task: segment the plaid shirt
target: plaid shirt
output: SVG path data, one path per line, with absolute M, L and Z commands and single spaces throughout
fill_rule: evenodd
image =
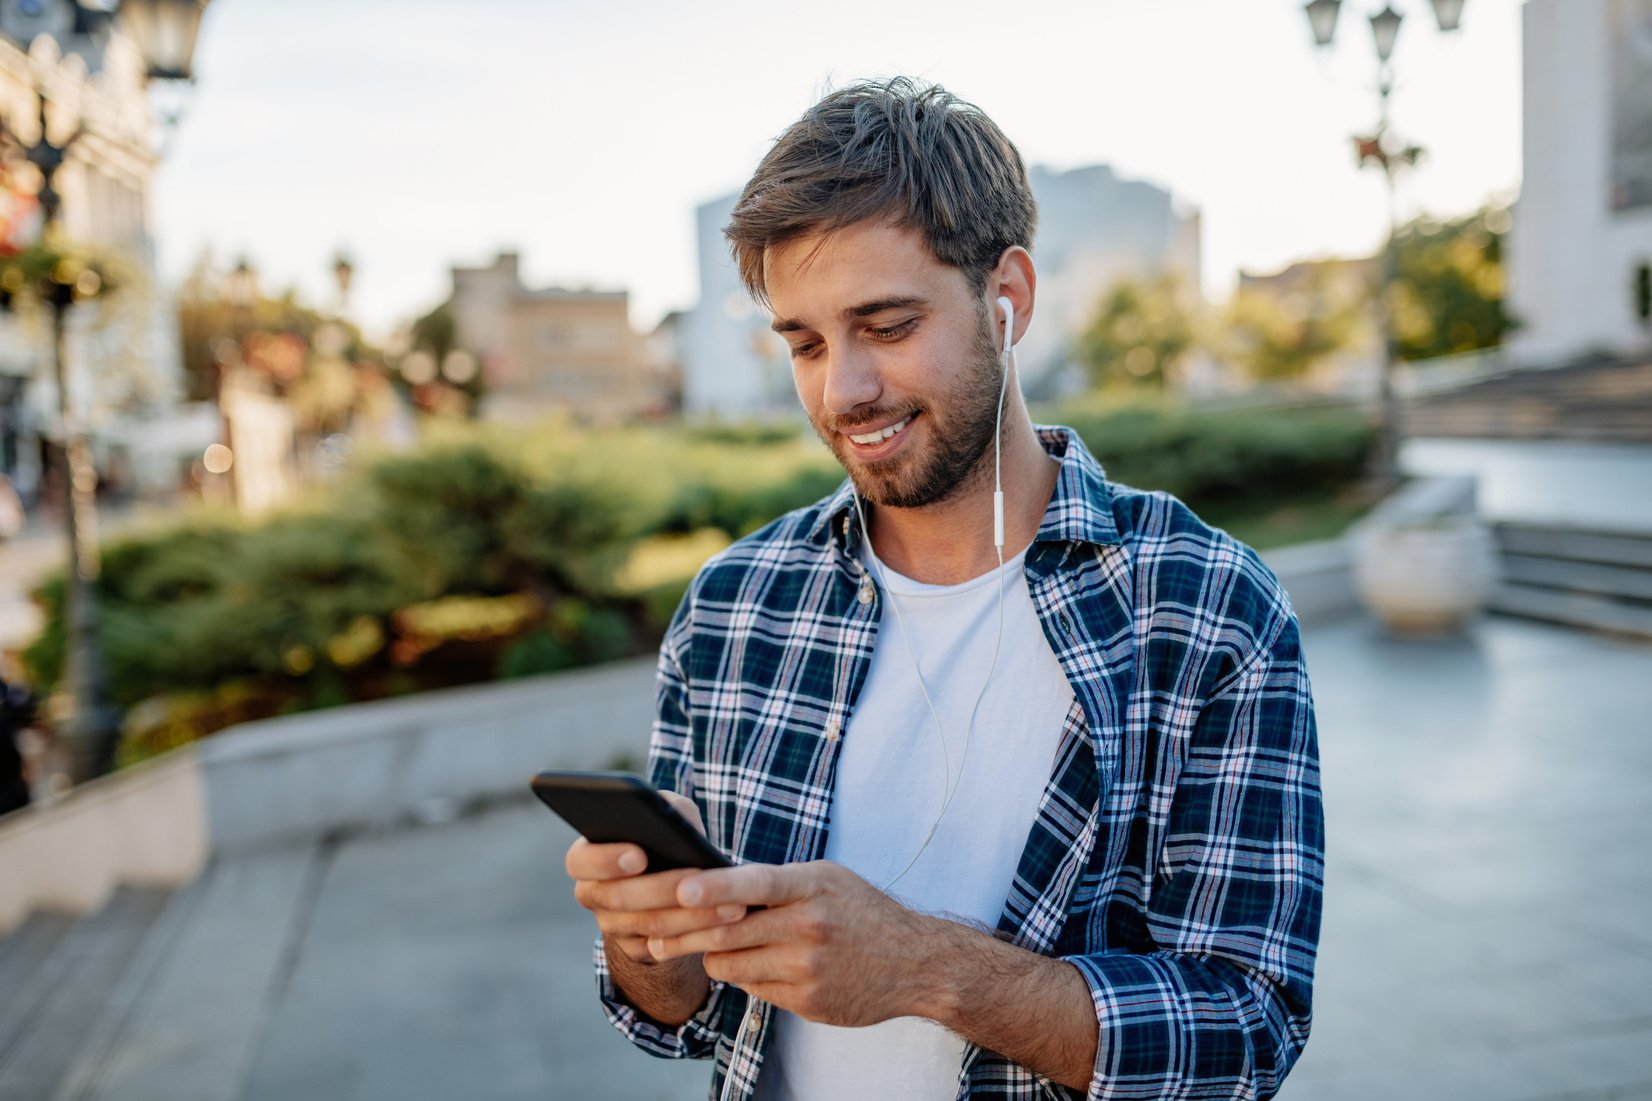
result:
M 1307 1040 L 1323 881 L 1323 829 L 1313 707 L 1294 616 L 1280 584 L 1251 550 L 1203 524 L 1175 498 L 1113 485 L 1070 429 L 1040 428 L 1041 441 L 1061 462 L 1056 490 L 1025 560 L 1025 576 L 1044 634 L 1077 695 L 998 926 L 1001 935 L 1026 949 L 1073 963 L 1089 983 L 1100 1039 L 1088 1098 L 1262 1098 L 1275 1092 Z M 780 519 L 714 558 L 697 575 L 662 644 L 650 768 L 655 785 L 694 797 L 714 843 L 740 861 L 779 863 L 820 859 L 825 847 L 841 733 L 848 731 L 875 645 L 882 599 L 855 556 L 858 527 L 847 482 L 833 497 Z M 643 1049 L 668 1057 L 715 1058 L 712 1097 L 751 1097 L 774 1011 L 731 985 L 714 983 L 704 1008 L 678 1028 L 663 1028 L 623 1001 L 606 971 L 599 940 L 596 955 L 599 990 L 612 1023 Z M 964 1057 L 958 1097 L 1075 1098 L 1076 1093 L 972 1044 Z

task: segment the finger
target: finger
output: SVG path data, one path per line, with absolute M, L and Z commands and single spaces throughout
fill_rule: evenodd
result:
M 708 906 L 737 903 L 749 906 L 774 906 L 810 897 L 819 887 L 822 875 L 819 864 L 769 865 L 765 864 L 748 864 L 732 868 L 703 871 L 687 876 L 677 888 L 677 901 L 685 907 Z
M 611 880 L 639 874 L 646 869 L 647 859 L 642 849 L 635 844 L 623 843 L 593 844 L 581 836 L 569 847 L 565 859 L 565 871 L 574 880 Z
M 601 910 L 596 913 L 599 929 L 606 935 L 645 939 L 674 939 L 738 921 L 745 913 L 744 907 L 728 906 L 715 908 L 632 911 Z
M 733 952 L 794 940 L 789 931 L 791 923 L 783 911 L 763 910 L 747 914 L 743 919 L 734 919 L 673 932 L 662 929 L 659 933 L 649 935 L 649 951 L 657 960 L 711 952 Z M 720 916 L 737 908 L 734 904 L 726 904 L 711 911 Z
M 796 969 L 789 961 L 788 951 L 780 946 L 769 945 L 756 948 L 728 952 L 708 953 L 703 957 L 703 965 L 708 977 L 747 989 L 756 984 L 771 983 L 791 983 L 797 981 Z
M 663 791 L 660 794 L 673 809 L 692 824 L 703 836 L 706 832 L 702 817 L 697 804 L 692 800 L 675 792 Z
M 576 883 L 576 895 L 587 908 L 628 911 L 687 909 L 678 901 L 677 888 L 681 880 L 694 873 L 694 869 L 674 869 L 669 871 L 605 880 Z M 704 908 L 712 908 L 719 904 L 713 903 Z

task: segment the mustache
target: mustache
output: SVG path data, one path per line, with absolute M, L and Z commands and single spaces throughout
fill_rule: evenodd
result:
M 884 426 L 895 423 L 923 411 L 923 406 L 877 408 L 861 412 L 851 416 L 830 415 L 822 419 L 819 427 L 830 433 L 851 434 L 861 434 L 875 426 Z

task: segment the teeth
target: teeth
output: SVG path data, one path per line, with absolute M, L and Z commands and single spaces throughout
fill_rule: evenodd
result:
M 901 421 L 882 430 L 864 435 L 851 435 L 850 439 L 857 443 L 865 445 L 875 444 L 891 437 L 903 430 L 910 421 L 910 416 Z

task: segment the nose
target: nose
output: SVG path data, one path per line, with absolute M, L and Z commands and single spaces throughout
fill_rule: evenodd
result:
M 837 415 L 845 415 L 862 406 L 875 404 L 881 395 L 881 384 L 872 355 L 866 350 L 858 348 L 851 342 L 846 347 L 829 352 L 825 368 L 825 381 L 822 401 L 827 411 Z

